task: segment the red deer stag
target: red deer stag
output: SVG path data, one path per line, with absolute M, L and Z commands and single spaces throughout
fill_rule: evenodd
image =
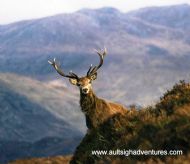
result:
M 93 68 L 92 64 L 87 72 L 87 75 L 83 77 L 80 77 L 71 71 L 70 70 L 69 74 L 65 74 L 60 68 L 60 66 L 56 63 L 55 59 L 55 57 L 53 61 L 48 61 L 55 69 L 61 76 L 69 78 L 70 83 L 79 87 L 80 91 L 80 104 L 82 112 L 85 114 L 86 120 L 86 125 L 89 130 L 97 127 L 109 118 L 118 113 L 123 114 L 126 112 L 125 108 L 121 105 L 106 101 L 97 97 L 93 91 L 91 83 L 97 78 L 97 72 L 99 68 L 103 65 L 104 57 L 106 54 L 106 49 L 103 50 L 105 51 L 97 51 L 97 55 L 98 54 L 100 58 L 100 62 L 98 66 L 94 66 Z

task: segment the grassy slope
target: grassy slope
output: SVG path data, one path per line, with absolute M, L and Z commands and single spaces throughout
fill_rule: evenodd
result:
M 139 111 L 134 108 L 129 111 L 127 115 L 123 116 L 117 115 L 110 119 L 99 127 L 98 129 L 94 129 L 90 134 L 86 134 L 82 141 L 76 150 L 74 155 L 72 159 L 72 163 L 119 163 L 140 163 L 145 162 L 149 164 L 154 163 L 172 163 L 176 164 L 182 162 L 187 164 L 190 159 L 190 88 L 190 84 L 181 81 L 180 83 L 175 85 L 171 90 L 167 91 L 157 104 L 155 107 L 150 107 L 143 109 Z M 172 150 L 174 149 L 183 150 L 184 155 L 180 156 L 175 156 L 175 158 L 171 156 L 127 156 L 129 157 L 121 156 L 92 156 L 91 153 L 92 150 L 115 150 L 117 149 L 125 150 L 129 149 L 133 149 L 149 150 L 153 149 L 158 150 Z M 56 164 L 66 163 L 64 157 L 55 157 L 53 158 L 43 158 L 44 162 L 48 162 L 49 164 L 58 163 Z M 41 162 L 41 159 L 32 159 L 28 160 L 18 160 L 12 164 L 24 164 L 22 163 L 30 164 L 35 161 L 37 164 Z
M 180 83 L 175 85 L 172 90 L 168 91 L 161 99 L 159 103 L 155 107 L 151 107 L 138 111 L 133 109 L 124 117 L 120 115 L 117 115 L 110 119 L 97 129 L 93 130 L 91 133 L 86 135 L 81 143 L 76 150 L 73 159 L 73 163 L 82 162 L 80 163 L 88 162 L 92 163 L 101 161 L 105 162 L 111 160 L 111 161 L 116 160 L 124 162 L 132 162 L 143 161 L 153 159 L 160 161 L 174 160 L 163 156 L 156 156 L 152 157 L 146 156 L 130 156 L 126 158 L 125 156 L 95 156 L 91 155 L 91 150 L 114 150 L 118 149 L 123 150 L 133 149 L 149 150 L 153 149 L 158 150 L 172 150 L 176 149 L 183 150 L 183 153 L 186 154 L 190 153 L 190 109 L 190 85 L 182 81 Z M 187 157 L 179 157 L 184 159 Z

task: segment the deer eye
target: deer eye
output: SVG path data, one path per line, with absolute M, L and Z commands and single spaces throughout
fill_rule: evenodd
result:
M 81 86 L 81 83 L 77 83 L 77 86 Z

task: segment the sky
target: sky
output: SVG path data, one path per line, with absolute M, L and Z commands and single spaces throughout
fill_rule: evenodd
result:
M 169 5 L 182 4 L 186 3 L 190 4 L 190 0 L 132 0 L 134 1 L 128 0 L 0 0 L 0 24 L 6 24 L 18 21 L 23 20 L 38 18 L 49 16 L 62 13 L 70 13 L 74 12 L 83 8 L 92 8 L 90 9 L 105 7 L 114 7 L 118 9 L 123 12 L 126 12 L 144 7 L 153 6 L 162 6 Z

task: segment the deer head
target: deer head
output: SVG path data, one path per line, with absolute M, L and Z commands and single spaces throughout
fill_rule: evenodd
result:
M 96 51 L 99 56 L 100 60 L 99 65 L 93 67 L 92 64 L 87 72 L 86 76 L 82 77 L 80 77 L 76 74 L 71 71 L 70 71 L 68 75 L 63 72 L 60 67 L 61 66 L 57 64 L 55 59 L 55 57 L 53 61 L 48 61 L 55 69 L 60 75 L 64 77 L 69 78 L 70 83 L 74 85 L 78 86 L 82 94 L 88 94 L 92 89 L 92 85 L 91 87 L 92 81 L 94 81 L 97 77 L 97 72 L 99 68 L 103 65 L 104 57 L 107 54 L 106 49 L 102 50 L 104 51 Z

